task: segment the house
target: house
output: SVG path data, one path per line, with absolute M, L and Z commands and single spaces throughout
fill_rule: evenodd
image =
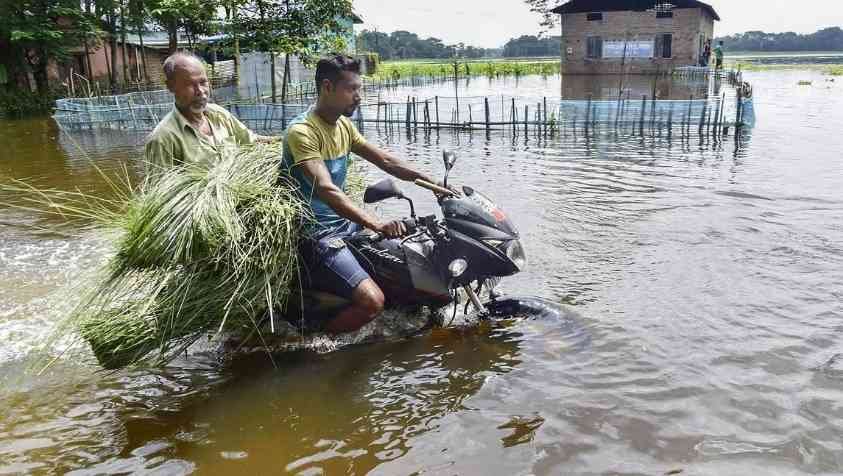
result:
M 568 74 L 655 74 L 668 71 L 674 67 L 699 65 L 707 44 L 713 38 L 714 22 L 721 19 L 711 5 L 698 0 L 571 0 L 551 10 L 561 16 L 561 71 Z

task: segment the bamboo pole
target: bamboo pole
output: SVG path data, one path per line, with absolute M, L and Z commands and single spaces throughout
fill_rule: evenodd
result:
M 524 121 L 523 123 L 525 139 L 527 137 L 528 133 L 528 123 L 529 111 L 528 106 L 526 103 L 524 106 Z
M 490 111 L 488 97 L 484 97 L 485 117 L 485 127 L 487 131 L 488 132 L 490 128 Z
M 643 95 L 642 99 L 640 119 L 640 134 L 643 138 L 644 132 L 644 126 L 645 116 L 647 101 L 647 96 Z

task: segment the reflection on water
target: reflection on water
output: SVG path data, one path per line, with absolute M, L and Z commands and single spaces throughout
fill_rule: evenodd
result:
M 396 342 L 346 348 L 331 353 L 295 352 L 276 358 L 276 368 L 260 353 L 219 363 L 215 354 L 191 354 L 163 369 L 102 374 L 80 364 L 85 352 L 63 359 L 42 379 L 23 375 L 24 356 L 47 335 L 59 311 L 50 293 L 100 261 L 104 245 L 95 230 L 79 230 L 74 237 L 46 235 L 22 226 L 43 220 L 38 215 L 2 209 L 1 228 L 0 292 L 0 473 L 76 471 L 85 474 L 156 470 L 167 474 L 199 473 L 390 474 L 666 474 L 836 474 L 843 470 L 840 343 L 843 303 L 843 202 L 841 86 L 811 72 L 748 74 L 755 88 L 758 123 L 751 136 L 720 141 L 601 132 L 543 138 L 505 133 L 382 134 L 367 128 L 367 138 L 438 176 L 443 148 L 460 155 L 452 179 L 488 193 L 509 213 L 522 232 L 530 263 L 529 271 L 502 282 L 505 293 L 537 295 L 573 305 L 581 317 L 575 326 L 523 320 L 501 326 L 436 332 Z M 76 187 L 107 193 L 95 170 L 46 124 L 36 121 L 0 128 L 16 153 L 0 155 L 0 174 L 70 190 Z M 138 142 L 116 137 L 83 143 L 93 161 L 112 172 L 133 164 Z M 553 95 L 558 82 L 543 88 L 543 78 L 523 78 L 535 96 Z M 404 186 L 423 214 L 434 211 L 425 191 Z M 385 202 L 378 211 L 390 215 L 406 213 L 406 204 Z M 807 76 L 815 86 L 797 86 Z

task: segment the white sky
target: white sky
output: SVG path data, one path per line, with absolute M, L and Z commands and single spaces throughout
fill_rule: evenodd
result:
M 526 34 L 537 34 L 539 17 L 531 12 L 522 0 L 353 0 L 355 10 L 366 23 L 357 26 L 358 30 L 375 29 L 388 33 L 397 30 L 407 30 L 425 37 L 433 36 L 441 39 L 446 43 L 463 42 L 467 45 L 482 47 L 500 47 L 510 38 Z M 824 27 L 835 26 L 843 27 L 843 0 L 731 0 L 707 0 L 717 11 L 723 21 L 715 23 L 715 36 L 754 30 L 773 32 L 794 31 L 800 33 L 810 33 Z M 551 34 L 559 34 L 555 28 Z

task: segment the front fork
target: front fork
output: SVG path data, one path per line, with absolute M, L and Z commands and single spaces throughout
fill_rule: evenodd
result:
M 463 285 L 462 288 L 469 298 L 471 302 L 474 307 L 479 313 L 484 314 L 488 311 L 482 303 L 474 290 L 470 285 Z

